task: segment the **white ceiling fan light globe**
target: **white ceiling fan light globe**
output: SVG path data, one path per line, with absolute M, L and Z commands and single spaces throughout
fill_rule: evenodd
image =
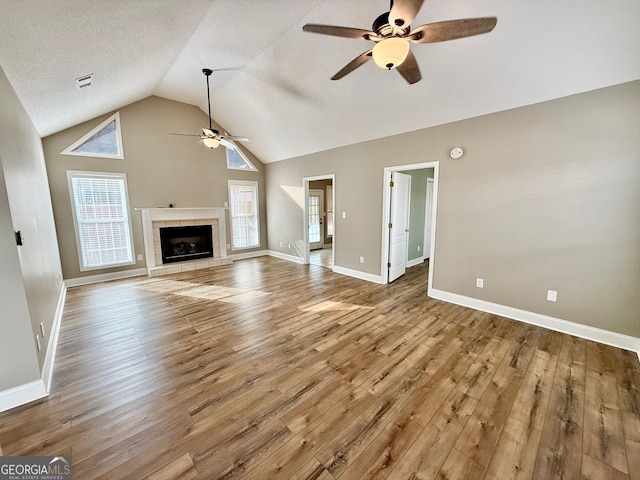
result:
M 409 52 L 410 47 L 407 40 L 399 37 L 390 37 L 379 42 L 375 45 L 372 51 L 373 58 L 376 64 L 381 68 L 388 69 L 395 68 L 405 60 Z
M 202 140 L 205 146 L 211 149 L 217 148 L 220 144 L 220 140 L 216 138 L 206 138 Z

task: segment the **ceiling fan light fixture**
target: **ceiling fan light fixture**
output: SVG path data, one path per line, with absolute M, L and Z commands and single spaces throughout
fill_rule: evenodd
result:
M 375 62 L 380 68 L 389 69 L 395 68 L 405 60 L 409 52 L 410 47 L 408 40 L 398 37 L 390 37 L 377 43 L 372 50 L 373 58 Z
M 206 138 L 202 140 L 205 146 L 211 149 L 217 148 L 220 144 L 220 140 L 216 138 Z

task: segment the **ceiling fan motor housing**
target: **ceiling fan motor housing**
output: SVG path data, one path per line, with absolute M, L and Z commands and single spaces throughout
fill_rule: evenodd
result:
M 389 23 L 389 16 L 390 12 L 385 12 L 376 18 L 372 25 L 372 30 L 380 37 L 385 37 L 389 36 L 393 34 L 393 29 Z M 398 31 L 398 35 L 402 36 L 406 35 L 410 29 L 410 25 L 405 25 L 401 24 L 396 27 L 401 27 Z M 398 22 L 399 20 L 395 21 Z

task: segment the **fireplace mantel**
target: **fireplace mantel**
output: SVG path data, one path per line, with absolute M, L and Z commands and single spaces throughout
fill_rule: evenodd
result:
M 147 272 L 149 276 L 154 276 L 227 264 L 231 263 L 231 259 L 227 258 L 226 229 L 225 212 L 228 208 L 217 207 L 171 208 L 155 208 L 134 208 L 141 212 Z M 215 255 L 213 260 L 207 261 L 182 262 L 182 264 L 163 264 L 158 259 L 156 250 L 160 240 L 154 237 L 154 222 L 168 222 L 175 223 L 175 226 L 184 225 L 194 221 L 201 222 L 207 220 L 216 220 L 218 236 L 214 235 L 214 244 L 217 241 L 219 255 Z

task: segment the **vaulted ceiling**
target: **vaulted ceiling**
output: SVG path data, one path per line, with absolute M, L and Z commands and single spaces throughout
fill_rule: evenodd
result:
M 0 0 L 0 63 L 39 132 L 44 137 L 154 94 L 198 106 L 206 112 L 206 85 L 201 70 L 205 67 L 215 70 L 211 78 L 213 117 L 232 134 L 250 137 L 247 147 L 266 163 L 570 95 L 640 78 L 640 1 L 631 0 L 426 0 L 413 25 L 451 19 L 490 16 L 498 17 L 497 27 L 489 34 L 435 44 L 411 46 L 422 71 L 423 80 L 409 86 L 397 72 L 381 70 L 372 61 L 337 82 L 329 78 L 359 54 L 371 48 L 370 42 L 302 32 L 305 23 L 333 24 L 370 29 L 374 19 L 389 8 L 388 0 L 61 0 Z M 77 89 L 73 79 L 93 73 L 94 83 L 90 88 Z

